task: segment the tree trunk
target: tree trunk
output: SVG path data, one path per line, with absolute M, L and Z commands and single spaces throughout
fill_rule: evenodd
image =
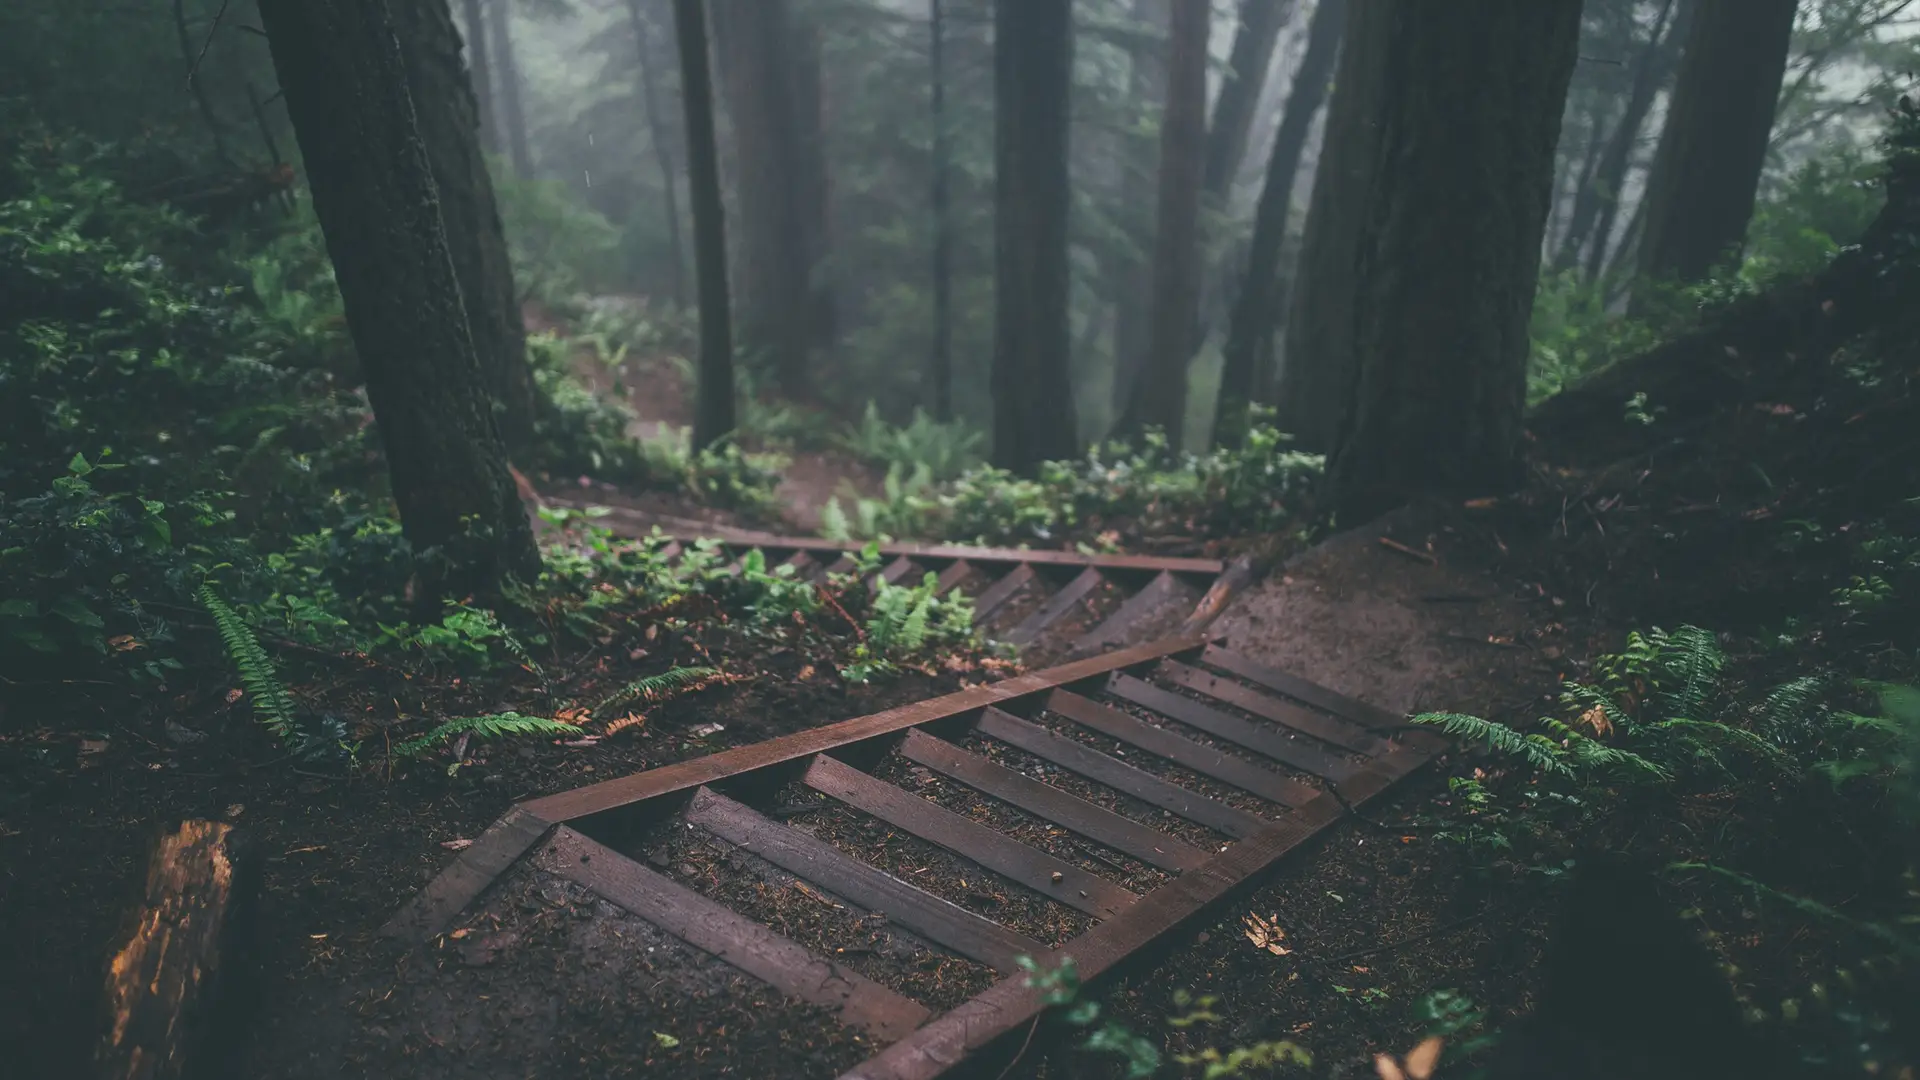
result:
M 1149 349 L 1143 374 L 1137 382 L 1121 427 L 1126 434 L 1152 427 L 1162 428 L 1176 453 L 1183 445 L 1188 368 L 1198 307 L 1200 263 L 1198 223 L 1202 161 L 1206 142 L 1206 89 L 1207 45 L 1211 6 L 1203 0 L 1176 0 L 1170 20 L 1166 107 L 1162 118 Z
M 483 0 L 462 0 L 462 12 L 472 87 L 478 111 L 481 144 L 488 154 L 500 153 L 499 127 L 494 102 L 492 67 L 483 10 Z M 493 0 L 498 4 L 505 0 Z
M 391 8 L 405 60 L 418 128 L 439 194 L 442 220 L 470 329 L 474 349 L 493 402 L 497 422 L 510 454 L 528 464 L 541 403 L 526 356 L 526 335 L 508 251 L 487 164 L 478 142 L 475 98 L 461 60 L 460 41 L 446 0 L 410 0 Z
M 1261 98 L 1279 34 L 1291 15 L 1294 0 L 1242 0 L 1228 66 L 1215 101 L 1206 143 L 1202 191 L 1204 205 L 1224 211 L 1247 148 L 1250 127 Z
M 1752 215 L 1791 42 L 1796 0 L 1698 0 L 1646 193 L 1647 215 L 1639 249 L 1639 272 L 1646 280 L 1683 282 L 1703 280 L 1730 257 L 1738 257 Z M 1635 307 L 1645 307 L 1646 290 L 1635 290 Z
M 298 141 L 386 456 L 404 533 L 418 558 L 421 608 L 430 611 L 439 598 L 495 593 L 506 577 L 532 578 L 541 566 L 529 523 L 518 499 L 471 336 L 442 221 L 439 196 L 416 122 L 404 62 L 386 0 L 260 0 L 259 9 Z
M 677 191 L 677 174 L 669 134 L 660 111 L 653 53 L 653 29 L 643 10 L 644 0 L 627 0 L 629 18 L 636 40 L 640 94 L 661 178 L 663 194 L 663 210 L 672 265 L 673 302 L 676 309 L 684 309 L 687 304 L 681 219 Z
M 732 123 L 743 264 L 739 289 L 742 338 L 769 357 L 781 391 L 791 398 L 816 398 L 807 364 L 809 347 L 815 340 L 805 215 L 808 194 L 798 128 L 791 19 L 787 0 L 711 0 L 712 27 L 722 82 Z
M 1076 452 L 1074 405 L 1070 377 L 1068 214 L 1070 205 L 1068 140 L 1073 49 L 1071 0 L 994 0 L 995 189 L 995 349 L 991 380 L 994 411 L 994 462 L 1000 466 L 1030 476 L 1043 461 L 1072 457 Z
M 679 51 L 698 289 L 700 345 L 693 440 L 697 450 L 710 447 L 729 434 L 735 426 L 730 307 L 723 202 L 720 185 L 705 11 L 702 0 L 674 0 L 673 10 Z
M 522 81 L 514 52 L 509 5 L 510 0 L 488 0 L 489 35 L 498 69 L 498 85 L 501 118 L 515 173 L 522 178 L 530 178 L 535 174 L 522 103 Z
M 1618 210 L 1620 195 L 1631 162 L 1632 152 L 1656 96 L 1672 73 L 1678 30 L 1672 17 L 1675 0 L 1665 0 L 1648 41 L 1637 58 L 1626 105 L 1593 171 L 1576 194 L 1566 233 L 1555 261 L 1555 270 L 1566 270 L 1582 263 L 1582 249 L 1587 248 L 1586 266 L 1593 267 L 1603 260 Z M 1598 276 L 1589 270 L 1588 278 Z
M 945 102 L 944 0 L 930 0 L 930 35 L 929 39 L 932 137 L 930 206 L 932 218 L 932 293 L 933 313 L 931 375 L 935 418 L 944 423 L 953 420 L 951 344 L 951 277 L 952 245 L 948 182 L 949 148 Z
M 831 189 L 826 157 L 826 101 L 819 30 L 813 19 L 804 13 L 795 16 L 791 44 L 793 85 L 790 93 L 794 113 L 802 235 L 807 276 L 809 345 L 818 350 L 831 350 L 837 338 L 839 317 L 831 256 Z
M 1301 160 L 1316 116 L 1326 98 L 1338 57 L 1347 17 L 1347 0 L 1319 0 L 1309 31 L 1308 41 L 1271 149 L 1266 177 L 1258 204 L 1246 271 L 1230 319 L 1215 422 L 1216 443 L 1239 446 L 1247 431 L 1249 405 L 1260 377 L 1260 358 L 1266 354 L 1281 314 L 1286 311 L 1292 282 L 1280 272 Z M 1306 388 L 1282 386 L 1282 410 L 1292 415 L 1286 401 Z M 1323 158 L 1321 172 L 1329 166 Z
M 1577 53 L 1581 0 L 1511 0 L 1459 8 L 1416 0 L 1372 0 L 1356 5 L 1328 138 L 1362 183 L 1341 189 L 1333 221 L 1348 255 L 1330 261 L 1347 295 L 1346 356 L 1314 357 L 1337 362 L 1345 389 L 1328 475 L 1329 503 L 1344 522 L 1359 523 L 1423 492 L 1482 495 L 1507 490 L 1523 478 L 1520 447 L 1530 320 L 1564 101 Z M 1350 94 L 1369 106 L 1358 112 L 1340 99 Z
M 190 819 L 151 846 L 141 904 L 134 913 L 130 934 L 109 963 L 106 986 L 107 1032 L 95 1054 L 101 1080 L 179 1080 L 183 1076 L 225 1075 L 224 1049 L 237 1041 L 235 1007 L 244 988 L 236 987 L 236 964 L 244 962 L 249 944 L 244 937 L 258 884 L 257 865 L 235 840 L 231 825 Z
M 1114 348 L 1113 408 L 1115 417 L 1125 416 L 1148 353 L 1153 286 L 1153 267 L 1143 255 L 1129 255 L 1112 273 L 1121 293 L 1114 321 Z M 1130 55 L 1129 98 L 1141 112 L 1164 107 L 1167 85 L 1166 58 L 1148 44 L 1135 44 Z M 1155 201 L 1153 181 L 1157 168 L 1157 143 L 1149 137 L 1128 135 L 1130 147 L 1123 162 L 1122 204 L 1143 207 Z M 1171 16 L 1171 0 L 1133 0 L 1132 21 L 1144 26 L 1166 26 Z M 1152 243 L 1151 237 L 1142 236 L 1136 249 L 1143 254 Z

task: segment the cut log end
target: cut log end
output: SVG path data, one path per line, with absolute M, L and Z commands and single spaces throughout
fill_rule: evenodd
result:
M 252 884 L 232 825 L 192 819 L 158 838 L 150 853 L 143 897 L 130 922 L 131 930 L 109 961 L 106 980 L 106 1029 L 96 1054 L 101 1080 L 172 1080 L 187 1074 L 188 1065 L 214 1055 L 208 1040 L 220 1026 L 216 1014 L 232 977 L 221 969 L 230 965 Z

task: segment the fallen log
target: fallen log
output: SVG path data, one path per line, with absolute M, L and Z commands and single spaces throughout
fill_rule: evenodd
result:
M 95 1053 L 100 1080 L 170 1080 L 206 1074 L 237 1026 L 223 1023 L 232 1008 L 236 969 L 257 880 L 231 825 L 213 821 L 189 820 L 156 840 L 150 853 L 142 901 L 130 920 L 131 929 L 109 962 L 106 983 L 107 1028 Z

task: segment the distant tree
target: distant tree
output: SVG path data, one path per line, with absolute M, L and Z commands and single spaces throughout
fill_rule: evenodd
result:
M 1296 302 L 1296 317 L 1311 300 L 1327 320 L 1305 350 L 1288 349 L 1288 364 L 1330 365 L 1338 391 L 1316 406 L 1338 415 L 1328 466 L 1327 499 L 1342 521 L 1358 524 L 1418 494 L 1484 494 L 1506 490 L 1521 479 L 1520 441 L 1530 320 L 1563 107 L 1577 52 L 1581 0 L 1509 0 L 1458 6 L 1418 0 L 1362 0 L 1353 6 L 1332 102 L 1325 157 L 1318 174 L 1303 279 L 1317 283 Z
M 945 102 L 946 90 L 944 0 L 930 0 L 929 17 L 930 107 L 932 130 L 931 152 L 932 280 L 933 325 L 930 375 L 935 419 L 945 423 L 953 419 L 952 389 L 951 318 L 952 244 L 948 172 L 950 153 Z
M 702 0 L 673 0 L 686 138 L 698 299 L 700 338 L 693 445 L 699 449 L 709 448 L 733 432 L 735 395 L 732 362 L 732 337 L 723 200 L 720 181 L 705 6 Z
M 1067 217 L 1070 206 L 1068 140 L 1073 49 L 1072 0 L 994 0 L 996 332 L 992 374 L 994 462 L 1001 467 L 1029 475 L 1045 460 L 1071 457 L 1076 451 L 1075 413 L 1068 363 L 1069 353 Z
M 1151 232 L 1140 230 L 1138 241 L 1116 259 L 1112 274 L 1118 296 L 1113 329 L 1114 376 L 1112 401 L 1115 416 L 1124 416 L 1131 404 L 1133 389 L 1148 357 L 1154 270 L 1148 254 L 1154 241 Z M 1164 110 L 1167 90 L 1166 50 L 1157 35 L 1143 35 L 1136 36 L 1128 50 L 1128 98 L 1141 117 L 1158 114 Z M 1145 130 L 1125 138 L 1121 158 L 1120 204 L 1127 207 L 1155 206 L 1159 147 L 1151 126 L 1140 124 Z M 1172 0 L 1132 0 L 1131 17 L 1137 28 L 1168 26 Z
M 1293 0 L 1242 0 L 1237 28 L 1220 88 L 1217 92 L 1207 134 L 1202 187 L 1204 203 L 1216 209 L 1224 207 L 1246 152 L 1250 129 L 1266 83 L 1275 45 L 1295 6 Z
M 406 63 L 419 134 L 434 175 L 447 242 L 460 288 L 475 352 L 491 396 L 502 436 L 512 455 L 523 455 L 531 449 L 542 404 L 526 355 L 526 334 L 492 181 L 478 139 L 476 102 L 447 0 L 409 0 L 391 7 Z
M 1574 198 L 1565 232 L 1554 261 L 1555 270 L 1565 270 L 1585 264 L 1589 277 L 1595 277 L 1604 261 L 1619 209 L 1621 193 L 1640 134 L 1656 97 L 1671 78 L 1678 55 L 1679 30 L 1691 3 L 1683 5 L 1676 0 L 1663 0 L 1648 37 L 1633 60 L 1631 84 L 1619 118 L 1610 130 Z
M 495 592 L 507 577 L 531 578 L 541 565 L 528 519 L 520 503 L 474 349 L 443 226 L 438 193 L 416 120 L 403 56 L 387 0 L 260 0 L 259 11 L 298 141 L 382 442 L 405 535 L 419 557 L 421 606 L 431 611 L 437 598 Z
M 497 71 L 495 75 L 501 108 L 499 113 L 515 173 L 524 178 L 534 176 L 534 166 L 522 101 L 523 83 L 516 57 L 511 26 L 510 0 L 487 0 L 488 34 Z
M 795 42 L 796 26 L 787 0 L 710 0 L 715 52 L 732 128 L 743 264 L 739 286 L 742 332 L 747 344 L 768 354 L 782 392 L 798 399 L 818 396 L 808 366 L 809 349 L 822 337 L 815 327 L 817 308 L 813 295 L 808 216 L 814 181 L 803 143 Z
M 486 152 L 496 154 L 501 151 L 499 126 L 494 105 L 493 76 L 482 0 L 462 0 L 463 23 L 472 88 L 478 112 L 481 143 Z
M 677 190 L 677 173 L 667 126 L 661 113 L 655 68 L 657 63 L 654 53 L 654 28 L 645 11 L 645 0 L 627 0 L 627 9 L 636 44 L 638 89 L 647 122 L 649 135 L 659 169 L 663 194 L 662 212 L 666 227 L 672 271 L 673 302 L 676 308 L 684 309 L 687 303 L 681 218 Z
M 1657 281 L 1697 281 L 1740 252 L 1753 211 L 1790 48 L 1797 0 L 1697 0 L 1645 196 L 1646 212 L 1638 247 L 1638 268 L 1642 278 Z M 1646 290 L 1635 290 L 1635 308 L 1645 307 Z
M 1187 399 L 1186 386 L 1200 291 L 1200 253 L 1198 217 L 1206 132 L 1206 96 L 1207 42 L 1212 7 L 1203 0 L 1175 0 L 1169 24 L 1166 107 L 1160 127 L 1160 154 L 1149 349 L 1142 377 L 1137 380 L 1120 428 L 1129 432 L 1148 427 L 1163 428 L 1173 448 L 1181 447 Z
M 1260 358 L 1265 355 L 1290 299 L 1280 268 L 1292 211 L 1293 196 L 1305 147 L 1314 120 L 1326 100 L 1345 27 L 1348 0 L 1319 0 L 1314 11 L 1306 48 L 1282 113 L 1282 118 L 1272 146 L 1248 252 L 1248 264 L 1231 314 L 1216 412 L 1215 441 L 1223 445 L 1238 446 L 1247 431 L 1249 407 L 1259 380 Z

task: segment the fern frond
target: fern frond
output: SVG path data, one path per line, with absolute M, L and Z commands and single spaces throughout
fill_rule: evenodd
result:
M 1662 666 L 1680 683 L 1668 696 L 1668 712 L 1675 717 L 1701 718 L 1712 694 L 1717 687 L 1726 658 L 1713 632 L 1689 625 L 1668 633 L 1655 632 L 1654 640 L 1659 647 Z
M 422 735 L 402 742 L 393 748 L 394 756 L 403 758 L 419 756 L 439 743 L 465 734 L 481 739 L 528 735 L 578 735 L 582 730 L 574 725 L 547 718 L 526 716 L 513 712 L 449 719 Z
M 1542 723 L 1554 737 L 1560 738 L 1565 758 L 1574 772 L 1611 772 L 1626 780 L 1641 782 L 1665 782 L 1672 778 L 1671 773 L 1663 766 L 1639 754 L 1592 739 L 1563 722 L 1546 717 Z
M 1574 772 L 1555 745 L 1540 736 L 1529 736 L 1503 724 L 1464 714 L 1450 713 L 1422 713 L 1410 717 L 1412 722 L 1436 727 L 1457 739 L 1472 742 L 1484 742 L 1491 751 L 1520 758 L 1539 771 L 1570 776 Z
M 650 702 L 658 702 L 670 695 L 688 688 L 692 684 L 720 676 L 722 672 L 712 667 L 674 667 L 664 672 L 638 678 L 622 686 L 599 701 L 591 711 L 599 713 L 643 697 Z
M 1786 771 L 1792 771 L 1799 768 L 1792 757 L 1779 747 L 1752 732 L 1723 723 L 1680 718 L 1651 725 L 1653 731 L 1675 733 L 1688 742 L 1714 741 L 1747 751 Z
M 497 633 L 502 644 L 512 656 L 532 674 L 544 682 L 545 676 L 542 667 L 532 656 L 524 644 L 490 611 L 478 610 L 477 612 L 488 626 Z
M 1819 676 L 1806 676 L 1791 680 L 1771 690 L 1760 706 L 1757 719 L 1763 727 L 1774 730 L 1784 729 L 1809 718 L 1819 708 L 1818 699 L 1826 689 L 1827 681 Z
M 248 694 L 257 719 L 283 741 L 292 739 L 296 732 L 293 701 L 269 657 L 250 628 L 235 610 L 219 597 L 210 584 L 202 584 L 196 594 L 214 621 L 217 630 Z
M 846 543 L 852 539 L 851 525 L 838 497 L 834 495 L 822 508 L 820 514 L 821 521 L 820 534 L 827 539 Z

